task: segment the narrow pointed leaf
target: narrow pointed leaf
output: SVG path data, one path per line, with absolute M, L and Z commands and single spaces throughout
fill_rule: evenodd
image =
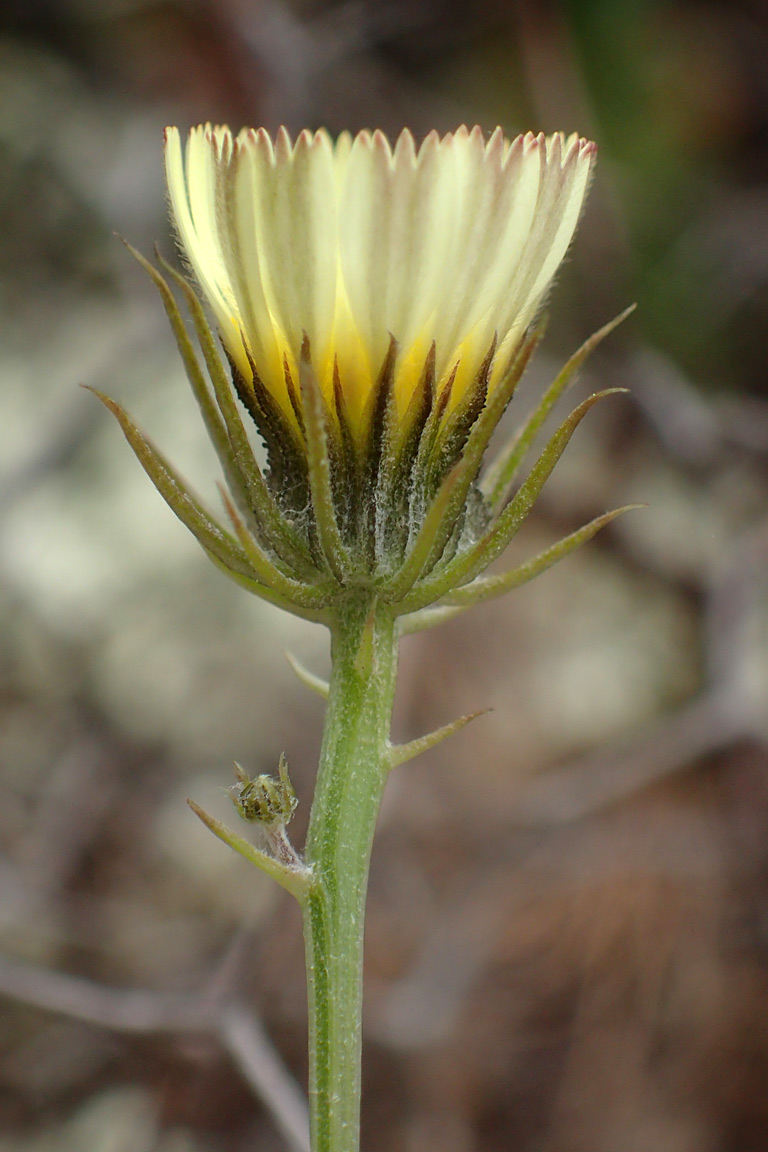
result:
M 375 522 L 375 541 L 379 563 L 384 566 L 389 556 L 404 555 L 409 537 L 410 488 L 415 454 L 433 403 L 435 364 L 435 346 L 433 342 L 421 374 L 404 413 L 400 416 L 394 390 L 390 391 L 385 420 L 380 463 L 374 500 Z
M 300 366 L 300 379 L 305 425 L 310 488 L 320 547 L 330 569 L 341 584 L 345 581 L 348 569 L 348 558 L 341 537 L 334 507 L 331 482 L 327 422 L 324 400 L 318 380 L 310 362 L 308 348 L 302 347 Z
M 119 404 L 96 389 L 89 388 L 116 417 L 127 440 L 145 471 L 172 511 L 192 533 L 207 552 L 217 557 L 223 565 L 244 576 L 253 578 L 254 573 L 246 554 L 235 539 L 213 520 L 200 503 L 191 493 L 167 460 L 139 430 Z
M 314 623 L 330 625 L 331 619 L 328 609 L 302 607 L 295 602 L 286 599 L 271 588 L 258 582 L 253 575 L 247 576 L 230 567 L 212 552 L 205 549 L 207 555 L 214 565 L 242 588 L 275 606 L 296 616 Z
M 365 481 L 373 487 L 378 475 L 387 414 L 391 400 L 394 400 L 393 382 L 395 366 L 398 354 L 398 345 L 394 337 L 390 336 L 388 349 L 367 401 L 362 417 L 362 446 L 360 450 L 362 459 L 366 462 L 368 475 Z
M 478 368 L 472 381 L 467 383 L 466 387 L 449 412 L 442 420 L 430 461 L 430 471 L 441 476 L 456 463 L 466 444 L 469 433 L 486 405 L 488 398 L 488 387 L 497 349 L 497 337 L 495 333 L 484 359 Z
M 445 478 L 437 495 L 431 505 L 403 565 L 394 577 L 386 583 L 382 590 L 382 597 L 391 603 L 396 604 L 407 594 L 422 574 L 435 547 L 436 539 L 444 535 L 444 523 L 456 489 L 460 485 L 463 478 L 463 469 L 460 461 Z
M 508 372 L 491 393 L 472 427 L 456 468 L 458 475 L 446 505 L 440 529 L 436 532 L 432 547 L 422 570 L 432 568 L 439 560 L 453 531 L 458 517 L 465 503 L 470 486 L 480 470 L 484 454 L 491 437 L 513 394 L 542 336 L 543 328 L 539 325 L 530 332 L 514 357 Z
M 240 334 L 249 367 L 247 374 L 242 372 L 225 345 L 224 349 L 230 370 L 233 390 L 244 410 L 249 413 L 266 448 L 270 476 L 269 491 L 274 494 L 280 509 L 290 509 L 290 514 L 302 516 L 309 500 L 306 448 L 303 429 L 297 424 L 292 407 L 289 412 L 260 378 L 244 332 L 241 328 Z
M 435 380 L 432 381 L 432 403 L 421 431 L 413 467 L 413 477 L 420 498 L 417 502 L 416 513 L 418 517 L 423 510 L 422 503 L 427 499 L 428 493 L 421 491 L 426 485 L 430 462 L 433 458 L 439 430 L 450 400 L 458 365 L 455 365 L 450 377 L 439 392 L 435 389 Z
M 128 250 L 152 280 L 160 296 L 174 336 L 191 388 L 196 399 L 212 442 L 229 481 L 231 472 L 241 481 L 225 426 L 210 393 L 176 301 L 166 280 L 158 271 L 140 252 L 127 242 L 123 241 Z
M 402 467 L 411 463 L 435 402 L 435 375 L 436 347 L 433 341 L 425 360 L 423 369 L 404 412 L 399 413 L 394 393 L 390 393 L 390 402 L 386 416 L 386 422 L 384 438 L 384 453 L 392 468 Z
M 259 506 L 252 490 L 256 476 L 266 487 L 248 443 L 246 455 L 234 442 L 227 421 L 214 401 L 204 377 L 176 301 L 166 280 L 137 250 L 125 241 L 129 251 L 151 278 L 160 295 L 185 367 L 185 371 L 228 484 L 253 531 L 260 535 L 263 531 L 261 519 L 255 509 Z M 229 397 L 231 406 L 235 408 L 229 388 L 199 301 L 191 287 L 185 280 L 160 258 L 161 264 L 185 292 L 198 338 L 216 392 L 221 382 L 214 379 L 215 371 L 223 379 L 224 389 Z M 272 512 L 285 524 L 275 507 Z M 248 442 L 240 422 L 243 439 Z
M 460 730 L 473 720 L 488 713 L 491 709 L 483 709 L 460 718 L 408 743 L 391 746 L 389 753 L 389 767 L 394 768 L 416 757 L 422 753 L 436 746 L 444 740 Z
M 399 618 L 398 627 L 398 634 L 402 636 L 415 634 L 422 631 L 428 630 L 450 620 L 463 613 L 464 607 L 447 607 L 440 605 L 419 609 Z
M 401 606 L 404 613 L 415 611 L 444 598 L 458 583 L 467 583 L 480 573 L 503 552 L 525 519 L 580 422 L 591 408 L 600 400 L 610 395 L 624 393 L 627 389 L 609 389 L 589 396 L 562 423 L 543 450 L 528 477 L 494 524 L 477 543 L 454 559 L 440 571 L 417 584 Z
M 286 651 L 285 654 L 286 660 L 297 677 L 302 684 L 325 699 L 327 699 L 329 694 L 329 685 L 328 681 L 314 674 L 304 667 L 290 652 Z
M 573 381 L 579 369 L 599 344 L 619 326 L 635 309 L 634 303 L 587 339 L 568 361 L 544 394 L 540 402 L 523 426 L 512 438 L 489 468 L 481 483 L 481 489 L 493 508 L 497 509 L 503 505 L 529 448 L 553 407 Z
M 311 871 L 307 866 L 291 867 L 258 848 L 245 838 L 228 827 L 189 798 L 186 802 L 198 818 L 221 840 L 245 859 L 259 868 L 292 894 L 302 904 L 311 884 Z
M 313 587 L 291 579 L 274 566 L 255 540 L 251 537 L 224 488 L 220 488 L 220 494 L 239 541 L 258 580 L 289 601 L 303 607 L 316 608 L 326 607 L 330 600 L 330 588 Z
M 529 332 L 516 352 L 506 373 L 490 393 L 483 408 L 471 429 L 463 455 L 471 457 L 473 469 L 477 472 L 487 445 L 514 393 L 530 361 L 544 334 L 544 321 Z
M 641 504 L 631 504 L 613 510 L 601 515 L 539 554 L 509 572 L 488 577 L 479 577 L 469 584 L 456 588 L 446 596 L 442 603 L 447 606 L 464 607 L 500 596 L 526 583 L 549 568 L 588 541 L 612 521 L 627 511 L 645 506 Z
M 239 479 L 235 492 L 239 488 L 245 497 L 243 510 L 246 517 L 250 509 L 255 516 L 257 529 L 263 533 L 266 541 L 291 569 L 301 575 L 310 576 L 317 572 L 306 543 L 282 514 L 269 490 L 250 443 L 228 378 L 200 301 L 191 284 L 158 254 L 160 264 L 184 294 L 220 412 L 226 426 L 229 443 Z

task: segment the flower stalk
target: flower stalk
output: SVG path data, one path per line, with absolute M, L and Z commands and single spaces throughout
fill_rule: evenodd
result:
M 377 816 L 390 765 L 390 723 L 395 690 L 398 644 L 393 609 L 366 595 L 352 599 L 332 630 L 332 673 L 318 775 L 304 856 L 313 876 L 303 906 L 309 1008 L 310 1106 L 313 1152 L 356 1152 L 359 1144 L 363 938 L 367 879 Z
M 290 137 L 206 126 L 191 131 L 185 153 L 175 128 L 166 133 L 166 168 L 173 215 L 184 253 L 215 323 L 225 360 L 194 285 L 160 259 L 161 271 L 134 252 L 160 294 L 191 386 L 227 483 L 221 494 L 229 527 L 219 522 L 117 402 L 100 394 L 154 485 L 214 563 L 237 583 L 274 605 L 330 628 L 332 668 L 328 685 L 289 658 L 301 681 L 328 700 L 319 767 L 304 851 L 294 847 L 286 830 L 297 802 L 283 758 L 276 776 L 251 777 L 238 765 L 231 799 L 252 833 L 244 837 L 189 801 L 211 832 L 290 891 L 302 907 L 308 984 L 311 1139 L 313 1152 L 358 1152 L 364 914 L 375 822 L 389 771 L 462 728 L 474 716 L 465 716 L 403 746 L 389 743 L 399 638 L 518 587 L 575 550 L 626 509 L 604 513 L 509 573 L 484 575 L 522 525 L 583 417 L 614 388 L 589 397 L 561 422 L 522 481 L 517 478 L 547 416 L 592 351 L 628 313 L 602 328 L 569 360 L 520 430 L 486 468 L 486 449 L 543 334 L 539 311 L 575 230 L 590 177 L 595 146 L 575 136 L 522 136 L 508 142 L 498 130 L 486 141 L 479 129 L 429 136 L 418 150 L 407 130 L 392 147 L 381 133 L 345 134 L 334 144 L 324 132 Z M 252 447 L 248 417 L 268 456 L 262 468 Z M 194 342 L 171 287 L 186 301 Z

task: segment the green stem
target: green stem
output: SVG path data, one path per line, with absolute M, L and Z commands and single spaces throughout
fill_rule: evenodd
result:
M 397 666 L 397 638 L 392 610 L 363 594 L 358 598 L 351 596 L 332 631 L 332 669 L 320 765 L 304 856 L 314 875 L 303 904 L 309 1003 L 310 1101 L 313 1152 L 359 1152 L 359 1129 L 363 939 L 365 904 L 370 855 L 377 816 L 389 765 L 389 735 Z

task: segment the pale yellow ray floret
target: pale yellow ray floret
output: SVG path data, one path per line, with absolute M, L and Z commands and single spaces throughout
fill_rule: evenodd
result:
M 498 381 L 543 301 L 574 234 L 588 185 L 596 146 L 576 136 L 527 134 L 508 141 L 499 128 L 486 140 L 479 128 L 463 128 L 442 137 L 432 131 L 418 149 L 409 130 L 403 130 L 393 147 L 382 132 L 343 133 L 335 143 L 325 131 L 300 133 L 294 144 L 282 128 L 273 142 L 264 130 L 243 130 L 236 137 L 225 127 L 192 128 L 184 151 L 177 128 L 166 131 L 166 170 L 171 207 L 182 248 L 215 317 L 228 352 L 246 381 L 254 370 L 288 414 L 287 371 L 296 383 L 302 340 L 309 337 L 313 366 L 326 396 L 331 397 L 336 370 L 353 424 L 358 423 L 393 336 L 398 346 L 394 386 L 399 411 L 405 411 L 434 343 L 438 390 L 454 375 L 450 403 L 455 404 L 474 380 L 494 338 L 498 345 L 490 386 Z

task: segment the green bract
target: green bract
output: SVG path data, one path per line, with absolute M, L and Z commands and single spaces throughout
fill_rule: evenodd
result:
M 411 404 L 403 417 L 395 417 L 391 381 L 397 349 L 394 341 L 374 389 L 369 432 L 362 446 L 343 435 L 318 385 L 307 343 L 300 367 L 303 448 L 277 406 L 267 416 L 249 400 L 247 408 L 268 446 L 269 466 L 265 474 L 257 462 L 244 424 L 243 387 L 236 368 L 230 372 L 222 359 L 200 303 L 190 283 L 161 260 L 164 271 L 184 294 L 204 364 L 192 343 L 168 280 L 137 252 L 131 250 L 159 289 L 194 393 L 230 490 L 222 495 L 231 526 L 225 528 L 204 507 L 165 458 L 114 400 L 101 395 L 159 492 L 218 566 L 250 592 L 310 620 L 329 621 L 349 588 L 368 589 L 402 617 L 429 607 L 462 608 L 522 584 L 589 539 L 624 508 L 604 514 L 509 574 L 485 578 L 481 575 L 515 535 L 580 421 L 596 401 L 621 389 L 600 391 L 580 404 L 552 435 L 517 491 L 512 486 L 537 430 L 590 352 L 627 316 L 629 309 L 590 338 L 570 359 L 527 421 L 483 473 L 484 452 L 539 340 L 542 329 L 534 328 L 524 339 L 505 376 L 488 393 L 492 349 L 459 404 L 444 419 L 448 389 L 436 394 L 430 357 Z

